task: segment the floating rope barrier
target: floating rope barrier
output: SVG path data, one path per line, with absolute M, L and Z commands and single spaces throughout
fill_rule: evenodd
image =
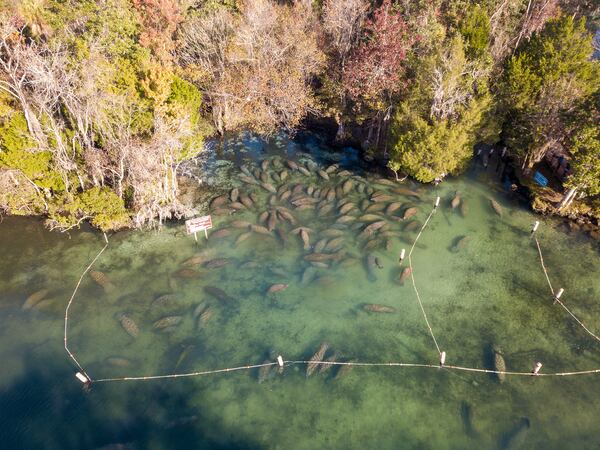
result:
M 421 300 L 419 292 L 416 286 L 414 275 L 414 271 L 412 263 L 412 254 L 417 242 L 437 208 L 439 204 L 439 197 L 437 197 L 436 202 L 432 210 L 420 230 L 412 245 L 410 250 L 408 256 L 410 271 L 411 280 L 422 313 L 430 334 L 433 340 L 439 355 L 442 355 L 442 351 L 441 351 L 432 329 L 426 313 Z
M 505 371 L 445 364 L 446 353 L 441 351 L 428 319 L 415 282 L 411 257 L 417 242 L 439 205 L 439 196 L 432 210 L 413 243 L 408 256 L 412 282 L 421 311 L 440 357 L 440 364 L 393 362 L 347 362 L 329 361 L 283 360 L 282 356 L 278 356 L 277 361 L 259 364 L 253 364 L 234 367 L 211 370 L 159 375 L 119 377 L 93 379 L 84 369 L 68 346 L 68 313 L 84 277 L 99 258 L 108 247 L 108 239 L 104 233 L 105 244 L 95 257 L 82 273 L 66 306 L 64 324 L 64 347 L 69 357 L 81 371 L 76 373 L 76 377 L 87 386 L 93 382 L 98 383 L 132 381 L 145 381 L 191 377 L 251 370 L 274 366 L 285 367 L 297 365 L 321 365 L 367 367 L 395 367 L 440 369 L 477 373 L 497 375 L 549 377 L 558 377 L 599 374 L 600 368 L 576 371 L 564 372 L 540 373 L 542 365 L 539 361 L 534 365 L 533 370 L 528 372 L 516 371 Z M 541 265 L 555 302 L 559 303 L 587 333 L 600 342 L 599 337 L 589 330 L 560 300 L 563 288 L 556 295 L 550 280 L 544 261 L 540 245 L 534 233 L 537 229 L 537 221 L 531 233 L 535 240 L 540 258 Z
M 563 289 L 559 290 L 558 293 L 555 293 L 549 277 L 548 272 L 545 266 L 543 257 L 541 247 L 538 240 L 534 234 L 534 240 L 535 240 L 540 259 L 541 265 L 554 300 L 554 302 L 559 304 L 580 326 L 592 337 L 597 341 L 600 342 L 600 337 L 599 337 L 585 326 L 585 325 L 560 299 L 560 297 L 564 291 Z
M 104 246 L 83 272 L 80 277 L 66 307 L 65 313 L 64 324 L 64 347 L 67 353 L 81 371 L 85 378 L 91 380 L 90 376 L 86 372 L 73 354 L 68 347 L 68 315 L 70 307 L 73 301 L 81 283 L 85 275 L 86 275 L 93 265 L 107 248 L 109 243 L 106 234 L 104 234 L 105 244 Z M 77 378 L 81 379 L 80 377 Z

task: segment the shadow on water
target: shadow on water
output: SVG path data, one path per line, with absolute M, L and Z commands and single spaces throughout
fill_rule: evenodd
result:
M 87 393 L 76 380 L 70 378 L 72 371 L 64 366 L 56 367 L 55 360 L 40 361 L 29 356 L 24 361 L 26 375 L 14 381 L 10 387 L 0 392 L 0 440 L 4 449 L 27 449 L 132 449 L 158 448 L 173 449 L 206 448 L 215 449 L 259 449 L 259 445 L 244 440 L 237 430 L 224 430 L 217 421 L 187 403 L 185 392 L 192 389 L 197 390 L 199 385 L 190 386 L 194 382 L 184 383 L 174 392 L 172 385 L 168 388 L 159 383 L 136 385 L 94 385 Z

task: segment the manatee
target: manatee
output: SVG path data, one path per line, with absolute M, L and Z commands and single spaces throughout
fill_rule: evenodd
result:
M 239 199 L 239 200 L 246 208 L 250 208 L 253 206 L 253 202 L 248 195 L 244 194 L 240 194 Z
M 239 245 L 250 237 L 252 236 L 252 232 L 250 231 L 243 233 L 238 236 L 235 242 L 235 246 L 237 246 Z
M 131 337 L 136 338 L 139 334 L 139 329 L 137 325 L 128 315 L 122 313 L 117 316 L 117 318 L 123 328 Z
M 248 184 L 258 185 L 259 183 L 252 175 L 248 176 L 244 175 L 240 175 L 239 178 L 241 180 L 245 183 Z
M 308 266 L 303 272 L 301 278 L 301 284 L 303 285 L 307 285 L 311 283 L 315 278 L 317 275 L 317 269 L 313 266 Z
M 35 292 L 28 297 L 22 306 L 23 311 L 24 310 L 30 309 L 32 308 L 39 303 L 46 297 L 50 290 L 46 289 L 42 289 Z
M 495 346 L 492 349 L 494 361 L 493 362 L 495 371 L 502 372 L 496 374 L 497 378 L 500 383 L 504 382 L 506 378 L 506 374 L 503 372 L 506 372 L 506 364 L 503 355 L 502 351 L 499 347 Z
M 369 312 L 380 313 L 393 313 L 397 310 L 396 309 L 390 306 L 383 305 L 379 304 L 364 304 L 363 307 L 364 310 Z
M 503 213 L 503 210 L 501 206 L 498 202 L 493 199 L 490 199 L 491 206 L 498 216 L 502 217 Z
M 327 372 L 333 368 L 335 364 L 320 364 L 319 374 L 323 374 Z M 329 357 L 325 360 L 325 362 L 330 363 L 335 363 L 339 359 L 340 355 L 336 350 L 334 354 Z
M 418 210 L 416 207 L 410 207 L 405 210 L 403 214 L 403 219 L 406 220 L 412 217 L 417 214 Z
M 175 277 L 182 278 L 190 279 L 193 278 L 197 278 L 201 276 L 201 273 L 195 270 L 187 268 L 184 268 L 177 271 L 173 274 Z
M 288 177 L 288 172 L 286 170 L 282 170 L 279 174 L 280 179 L 282 182 L 286 180 Z
M 268 159 L 264 159 L 261 163 L 261 168 L 263 171 L 267 171 L 269 167 L 269 161 Z
M 304 250 L 308 250 L 310 247 L 310 239 L 308 233 L 305 229 L 301 229 L 300 232 L 300 236 L 302 240 L 304 245 L 303 246 Z
M 370 199 L 371 201 L 376 203 L 385 202 L 389 202 L 394 200 L 394 197 L 391 196 L 386 194 L 379 194 L 381 195 L 376 195 L 371 197 Z
M 231 235 L 231 230 L 227 229 L 228 228 L 224 228 L 211 233 L 211 238 L 219 238 L 226 237 L 230 235 Z
M 464 249 L 470 241 L 470 237 L 468 236 L 460 236 L 456 238 L 455 238 L 450 250 L 455 253 L 460 251 Z
M 382 211 L 386 208 L 386 204 L 384 203 L 374 203 L 376 204 L 372 204 L 365 209 L 364 210 L 365 213 L 373 213 Z
M 462 217 L 465 218 L 468 213 L 468 206 L 464 199 L 462 199 L 460 206 L 460 212 Z
M 329 180 L 329 176 L 328 173 L 323 170 L 318 170 L 317 172 L 319 176 L 325 180 Z
M 339 165 L 337 164 L 333 164 L 329 166 L 325 169 L 325 172 L 328 174 L 334 173 L 339 167 Z
M 377 268 L 375 256 L 371 254 L 368 254 L 365 260 L 368 280 L 371 282 L 375 282 L 377 279 L 376 274 L 376 270 Z
M 348 194 L 352 189 L 354 186 L 354 182 L 353 184 L 352 180 L 346 180 L 342 185 L 342 190 L 344 194 Z
M 298 169 L 297 170 L 301 173 L 306 176 L 310 176 L 310 171 L 305 167 L 301 165 L 298 165 Z
M 326 353 L 329 348 L 329 344 L 325 342 L 320 344 L 319 348 L 313 356 L 311 357 L 307 366 L 306 376 L 308 377 L 314 373 L 318 368 Z
M 153 328 L 157 330 L 161 330 L 170 327 L 176 326 L 180 324 L 184 317 L 180 316 L 166 316 L 154 322 L 153 327 Z
M 452 209 L 453 209 L 457 208 L 460 204 L 461 201 L 460 192 L 456 191 L 455 195 L 451 201 L 450 205 Z
M 103 288 L 106 293 L 109 293 L 115 290 L 115 286 L 108 277 L 107 275 L 100 271 L 91 270 L 89 273 L 91 278 L 99 285 Z
M 215 249 L 208 249 L 187 259 L 182 262 L 181 265 L 186 266 L 190 266 L 202 264 L 209 260 L 213 257 L 215 253 Z
M 161 307 L 166 306 L 171 304 L 178 299 L 178 295 L 171 293 L 167 293 L 169 294 L 165 294 L 158 297 L 153 301 L 151 305 L 155 307 Z
M 227 265 L 231 262 L 231 259 L 227 258 L 217 258 L 211 260 L 206 263 L 205 263 L 204 267 L 211 269 L 217 268 L 221 268 Z
M 237 202 L 237 201 L 239 197 L 239 189 L 237 188 L 233 188 L 230 192 L 229 197 L 232 203 L 233 202 Z
M 277 191 L 276 189 L 271 183 L 267 182 L 261 182 L 261 187 L 262 187 L 266 190 L 272 193 L 276 193 Z
M 273 366 L 271 365 L 265 365 L 263 364 L 268 364 L 273 362 L 267 359 L 262 362 L 263 366 L 259 368 L 258 373 L 258 383 L 260 384 L 270 379 L 275 372 L 273 371 L 272 370 Z
M 225 204 L 229 201 L 229 197 L 226 195 L 221 195 L 212 199 L 210 203 L 210 208 L 212 209 L 216 208 Z
M 393 202 L 389 204 L 388 205 L 385 210 L 385 213 L 389 215 L 390 214 L 399 209 L 402 207 L 402 203 L 400 202 Z
M 523 448 L 529 430 L 531 426 L 530 420 L 526 417 L 522 417 L 514 427 L 508 432 L 503 435 L 500 440 L 500 448 L 503 449 L 508 450 L 512 449 Z
M 337 237 L 346 235 L 344 231 L 338 229 L 330 228 L 331 229 L 327 229 L 320 233 L 320 235 L 324 237 L 331 238 Z
M 342 205 L 339 210 L 340 214 L 345 214 L 355 208 L 355 204 L 353 203 L 347 203 L 343 205 Z
M 261 234 L 270 235 L 272 235 L 270 231 L 266 228 L 262 226 L 258 225 L 251 225 L 250 230 L 251 228 L 251 231 Z
M 294 161 L 288 160 L 287 159 L 286 164 L 291 170 L 298 170 L 298 166 Z
M 199 315 L 198 319 L 197 328 L 199 329 L 205 326 L 214 315 L 214 311 L 212 307 L 209 306 Z
M 204 286 L 204 291 L 208 294 L 220 301 L 225 303 L 233 301 L 234 299 L 225 293 L 222 289 L 212 286 Z
M 289 285 L 287 284 L 283 284 L 279 283 L 281 284 L 274 284 L 269 287 L 267 291 L 267 294 L 271 294 L 283 291 L 283 290 L 287 289 Z
M 334 238 L 329 241 L 324 247 L 325 252 L 326 251 L 336 251 L 340 249 L 343 245 L 344 241 L 344 237 L 340 236 L 341 237 Z
M 412 268 L 410 267 L 405 267 L 401 273 L 399 279 L 399 283 L 402 284 L 403 284 L 405 280 L 406 280 L 411 276 L 412 272 Z

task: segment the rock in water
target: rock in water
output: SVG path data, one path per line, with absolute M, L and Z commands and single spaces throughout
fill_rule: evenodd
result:
M 499 203 L 494 200 L 495 199 L 490 199 L 491 206 L 498 216 L 502 217 L 503 213 L 503 210 Z
M 394 308 L 389 306 L 378 304 L 366 304 L 362 306 L 364 310 L 369 312 L 380 313 L 393 313 L 397 310 Z
M 47 295 L 49 291 L 48 289 L 42 289 L 38 291 L 37 291 L 29 296 L 26 300 L 22 306 L 22 309 L 25 310 L 30 309 L 36 305 L 44 299 Z
M 107 275 L 102 272 L 93 270 L 89 272 L 92 279 L 99 285 L 103 288 L 106 293 L 109 293 L 115 290 L 115 286 L 110 280 Z
M 288 288 L 289 285 L 287 284 L 275 284 L 271 286 L 270 286 L 267 291 L 267 294 L 270 294 L 280 292 Z
M 499 347 L 493 346 L 494 368 L 495 371 L 504 372 L 506 371 L 506 366 L 504 358 L 501 350 Z M 497 373 L 496 375 L 500 383 L 504 382 L 506 378 L 506 373 Z
M 412 273 L 412 268 L 410 267 L 405 267 L 399 277 L 399 283 L 401 284 L 405 283 L 403 282 L 410 277 Z
M 137 338 L 139 334 L 139 329 L 136 323 L 126 314 L 123 313 L 118 315 L 118 319 L 121 325 L 126 332 L 133 338 Z
M 322 361 L 326 353 L 329 348 L 329 343 L 323 342 L 320 346 L 316 353 L 311 357 L 307 366 L 306 376 L 308 377 L 314 373 L 318 369 L 320 360 Z

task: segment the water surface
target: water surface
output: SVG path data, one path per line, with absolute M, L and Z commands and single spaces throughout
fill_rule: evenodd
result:
M 218 143 L 198 165 L 187 168 L 204 182 L 200 191 L 191 193 L 199 212 L 208 212 L 207 200 L 237 186 L 244 195 L 253 192 L 257 203 L 248 210 L 214 215 L 214 232 L 227 227 L 229 236 L 194 242 L 181 223 L 171 224 L 159 232 L 128 232 L 111 235 L 109 247 L 94 267 L 111 281 L 103 286 L 86 275 L 70 313 L 69 345 L 94 379 L 209 370 L 270 361 L 278 353 L 288 360 L 311 358 L 323 341 L 330 345 L 326 355 L 339 361 L 436 363 L 439 355 L 423 320 L 410 280 L 398 283 L 400 250 L 409 248 L 438 195 L 442 202 L 413 252 L 414 277 L 439 344 L 452 364 L 492 369 L 494 347 L 501 349 L 509 370 L 529 371 L 537 360 L 547 372 L 600 368 L 599 346 L 552 301 L 529 230 L 535 217 L 500 188 L 494 170 L 474 165 L 467 175 L 427 188 L 407 181 L 397 186 L 416 191 L 419 196 L 398 194 L 359 165 L 355 150 L 331 154 L 312 136 L 290 141 L 281 135 L 266 143 L 245 134 Z M 114 444 L 142 448 L 594 448 L 600 437 L 596 419 L 600 404 L 600 378 L 594 375 L 568 378 L 509 378 L 503 383 L 491 375 L 412 368 L 354 368 L 348 372 L 335 368 L 307 377 L 305 365 L 286 367 L 283 374 L 248 371 L 176 380 L 98 383 L 87 393 L 82 390 L 62 346 L 64 308 L 82 271 L 104 245 L 101 234 L 87 229 L 67 234 L 50 233 L 35 219 L 5 218 L 0 227 L 0 358 L 0 438 L 5 448 L 99 448 Z M 566 290 L 563 300 L 594 330 L 600 329 L 598 248 L 582 234 L 567 234 L 559 223 L 543 220 L 538 235 L 553 284 Z M 267 158 L 270 162 L 266 172 L 273 187 L 303 185 L 291 198 L 308 198 L 307 190 L 338 189 L 331 211 L 299 210 L 278 195 L 272 206 L 266 189 L 240 181 L 240 164 L 260 175 L 260 163 Z M 248 230 L 230 227 L 233 220 L 258 224 L 260 213 L 279 207 L 290 209 L 296 225 L 280 219 L 271 235 L 254 233 L 236 246 L 235 241 Z M 389 214 L 378 212 L 388 225 L 369 237 L 360 234 L 371 221 L 359 222 L 372 195 L 389 195 L 403 206 Z M 310 268 L 305 258 L 331 228 L 342 232 L 341 248 L 322 253 L 339 255 L 325 261 L 329 267 Z M 282 172 L 287 158 L 309 169 L 309 176 L 287 169 L 289 178 L 280 183 L 271 176 Z M 229 263 L 217 269 L 183 262 L 200 254 L 206 259 L 229 258 Z M 140 329 L 136 338 L 126 332 L 119 320 L 125 313 Z M 392 314 L 365 312 L 364 304 L 380 304 L 396 309 Z M 343 200 L 355 203 L 347 223 L 338 223 Z M 22 308 L 27 297 L 43 288 L 48 290 L 32 308 Z M 156 321 L 168 316 L 180 317 L 176 326 L 156 329 Z M 309 228 L 310 250 L 292 230 L 300 226 Z M 326 181 L 316 173 L 334 163 L 341 165 Z M 467 209 L 449 206 L 457 190 Z M 369 271 L 365 260 L 370 253 L 381 267 Z M 220 288 L 230 299 L 218 299 L 206 286 Z M 282 292 L 266 294 L 272 284 L 289 284 Z M 416 216 L 401 221 L 405 209 L 416 206 Z M 349 178 L 353 187 L 342 196 L 338 188 Z M 504 210 L 501 218 L 490 206 L 493 198 Z M 166 293 L 173 296 L 156 304 L 155 300 Z

